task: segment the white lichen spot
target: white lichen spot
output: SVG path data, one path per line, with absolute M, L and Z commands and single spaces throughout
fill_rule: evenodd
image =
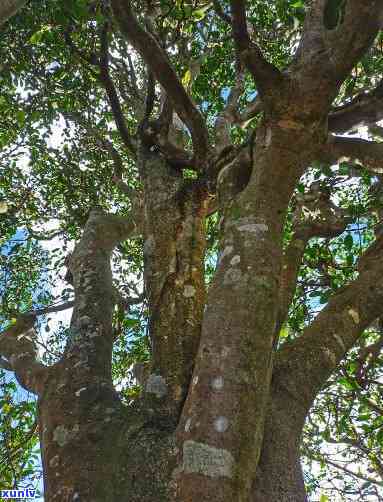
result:
M 223 389 L 224 385 L 224 380 L 222 376 L 218 376 L 211 381 L 211 387 L 215 390 L 219 390 Z
M 184 291 L 183 295 L 187 298 L 195 297 L 194 296 L 196 292 L 196 289 L 191 285 L 187 285 L 184 287 Z
M 226 477 L 230 478 L 233 476 L 234 464 L 234 459 L 230 452 L 224 449 L 220 449 L 201 443 L 190 440 L 184 442 L 183 447 L 183 469 L 185 473 L 196 473 L 214 478 L 221 477 Z
M 196 385 L 197 385 L 199 379 L 198 375 L 194 377 L 192 382 L 194 387 Z
M 330 363 L 332 367 L 335 367 L 337 362 L 337 360 L 335 354 L 328 349 L 329 348 L 324 348 L 323 351 L 326 357 L 326 358 Z
M 257 222 L 254 218 L 245 217 L 237 220 L 235 223 L 237 227 L 240 232 L 246 232 L 255 234 L 259 236 L 268 231 L 268 227 L 265 223 L 261 222 Z
M 56 455 L 50 459 L 49 463 L 50 467 L 55 468 L 59 465 L 59 460 L 60 460 L 58 455 Z
M 167 390 L 167 385 L 165 379 L 160 375 L 151 374 L 148 378 L 146 385 L 146 392 L 154 394 L 157 398 L 161 398 L 165 396 L 167 394 L 168 388 Z
M 71 500 L 75 501 L 80 500 L 80 496 L 79 493 L 76 492 L 75 494 L 74 492 L 73 499 Z
M 53 440 L 58 443 L 60 447 L 62 447 L 68 443 L 76 434 L 79 430 L 79 425 L 75 424 L 72 430 L 69 429 L 62 425 L 57 426 L 53 432 Z
M 190 431 L 191 423 L 191 418 L 188 418 L 187 422 L 186 420 L 185 428 L 185 432 L 189 432 Z
M 223 348 L 222 346 L 221 355 L 224 359 L 225 358 L 229 355 L 230 350 L 227 346 L 224 346 Z
M 224 284 L 232 284 L 236 283 L 241 280 L 242 274 L 241 269 L 233 268 L 228 270 L 227 270 L 224 277 Z
M 146 255 L 150 254 L 153 251 L 155 243 L 154 237 L 151 235 L 145 240 L 143 248 L 143 253 Z
M 231 259 L 230 264 L 233 266 L 235 266 L 239 264 L 241 260 L 240 256 L 238 255 L 236 255 Z
M 351 317 L 353 320 L 355 324 L 359 324 L 360 319 L 359 318 L 359 314 L 356 310 L 352 309 L 349 309 L 348 312 Z
M 214 422 L 214 427 L 217 432 L 222 433 L 223 433 L 228 429 L 229 425 L 229 421 L 226 417 L 223 416 L 217 417 Z
M 346 351 L 346 347 L 342 339 L 338 334 L 334 333 L 333 334 L 333 338 L 337 341 L 338 345 L 342 348 L 343 351 Z
M 80 395 L 80 394 L 86 390 L 86 387 L 83 387 L 81 388 L 75 392 L 75 394 L 78 398 Z

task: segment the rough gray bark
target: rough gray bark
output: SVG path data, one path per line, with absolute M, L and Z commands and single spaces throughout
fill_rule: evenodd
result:
M 4 23 L 11 17 L 18 12 L 21 8 L 26 2 L 26 0 L 2 0 L 1 4 L 0 5 L 0 25 Z

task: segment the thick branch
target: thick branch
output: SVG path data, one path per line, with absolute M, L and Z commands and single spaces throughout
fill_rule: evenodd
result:
M 18 12 L 18 11 L 26 2 L 26 0 L 2 0 L 0 4 L 0 25 L 4 23 L 11 17 Z
M 73 276 L 75 293 L 75 304 L 71 322 L 70 335 L 65 353 L 64 358 L 71 358 L 78 372 L 111 380 L 111 354 L 114 338 L 112 327 L 112 318 L 114 305 L 120 300 L 114 289 L 110 261 L 111 253 L 118 243 L 126 239 L 136 231 L 136 225 L 133 217 L 123 217 L 112 214 L 105 214 L 101 209 L 95 209 L 91 212 L 82 237 L 69 259 L 69 267 Z
M 360 274 L 358 278 L 335 294 L 324 309 L 320 312 L 311 325 L 307 327 L 301 337 L 282 348 L 277 357 L 275 370 L 277 379 L 283 378 L 284 386 L 288 392 L 308 410 L 312 403 L 317 393 L 340 362 L 348 350 L 354 346 L 360 335 L 380 314 L 383 297 L 383 264 L 381 257 L 383 242 L 381 237 L 365 252 L 359 263 Z
M 383 82 L 382 80 L 373 92 L 358 94 L 350 103 L 335 110 L 329 115 L 328 123 L 329 131 L 336 133 L 342 133 L 361 126 L 368 126 L 377 122 L 383 119 Z
M 202 164 L 205 162 L 208 150 L 208 135 L 204 119 L 190 98 L 177 76 L 166 54 L 152 35 L 140 26 L 132 10 L 130 1 L 116 0 L 112 0 L 113 10 L 122 32 L 141 55 L 156 79 L 166 91 L 177 113 L 189 129 L 191 134 L 197 160 Z
M 37 362 L 36 353 L 35 334 L 33 328 L 35 322 L 36 316 L 26 314 L 18 317 L 14 324 L 1 333 L 0 338 L 0 358 L 2 362 L 2 366 L 15 372 L 15 374 L 20 383 L 28 390 L 37 394 L 41 392 L 46 374 L 47 368 Z
M 320 155 L 320 160 L 331 163 L 335 163 L 342 159 L 352 160 L 362 165 L 367 169 L 377 174 L 383 174 L 383 143 L 374 142 L 357 138 L 330 136 L 328 142 L 324 146 Z
M 291 70 L 297 72 L 302 84 L 302 89 L 311 94 L 317 92 L 318 98 L 322 98 L 323 106 L 329 105 L 337 93 L 340 85 L 352 69 L 373 43 L 380 28 L 383 5 L 380 0 L 370 0 L 363 2 L 359 0 L 349 0 L 343 3 L 325 0 L 316 0 L 311 3 L 311 8 L 307 14 L 300 44 Z
M 246 123 L 248 122 L 263 110 L 263 108 L 262 103 L 259 97 L 257 96 L 256 98 L 247 105 L 243 111 L 238 117 L 238 123 L 242 125 L 242 127 L 245 127 Z
M 246 4 L 245 0 L 232 0 L 231 3 L 233 36 L 239 55 L 244 64 L 253 76 L 259 88 L 261 96 L 270 93 L 270 89 L 282 81 L 282 75 L 278 69 L 266 60 L 258 46 L 251 40 L 247 29 L 246 12 Z

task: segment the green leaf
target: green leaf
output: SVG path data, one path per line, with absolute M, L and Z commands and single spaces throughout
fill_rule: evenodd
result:
M 348 162 L 341 162 L 339 165 L 339 174 L 344 176 L 349 174 L 351 166 Z
M 189 87 L 191 80 L 191 71 L 189 70 L 187 70 L 184 75 L 182 79 L 182 83 L 185 88 Z
M 43 40 L 45 35 L 49 32 L 50 28 L 49 26 L 43 26 L 40 30 L 36 32 L 30 37 L 29 42 L 30 43 L 34 45 L 38 44 Z
M 286 338 L 289 336 L 289 329 L 287 325 L 284 325 L 281 329 L 279 335 L 279 336 L 281 339 Z
M 196 21 L 200 21 L 205 18 L 206 15 L 212 4 L 210 3 L 208 3 L 208 4 L 193 12 L 193 19 Z
M 348 234 L 344 239 L 344 244 L 347 249 L 350 250 L 352 249 L 354 243 L 353 238 L 354 237 L 350 234 Z
M 22 110 L 20 110 L 15 113 L 16 119 L 20 127 L 21 127 L 25 124 L 25 120 L 26 116 L 24 111 Z

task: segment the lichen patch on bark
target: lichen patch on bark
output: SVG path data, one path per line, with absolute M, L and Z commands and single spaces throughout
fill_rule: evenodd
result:
M 146 385 L 146 392 L 154 394 L 157 398 L 161 398 L 165 396 L 168 392 L 167 385 L 165 380 L 162 376 L 158 375 L 151 374 L 148 378 Z
M 231 453 L 224 449 L 217 448 L 201 443 L 189 440 L 184 442 L 183 449 L 183 469 L 185 473 L 198 473 L 212 478 L 223 477 L 227 477 L 231 478 L 233 474 L 234 463 L 234 459 Z
M 359 314 L 356 310 L 352 309 L 350 309 L 349 308 L 348 313 L 353 320 L 355 324 L 359 324 L 360 318 L 359 319 Z
M 228 429 L 229 425 L 229 421 L 226 417 L 222 416 L 218 417 L 217 417 L 214 422 L 214 427 L 216 431 L 222 433 L 226 431 Z

